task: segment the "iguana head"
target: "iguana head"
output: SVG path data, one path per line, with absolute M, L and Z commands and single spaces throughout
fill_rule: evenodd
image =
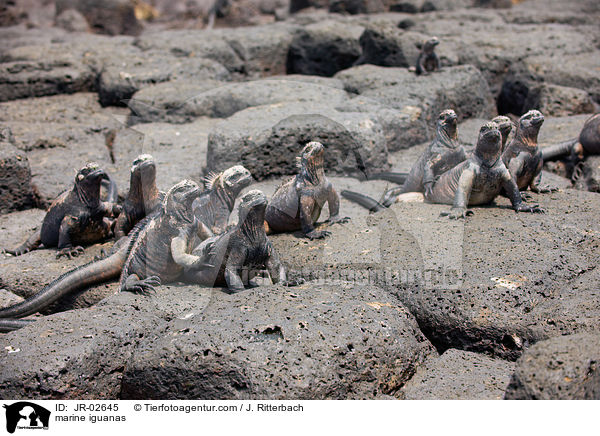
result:
M 148 154 L 140 154 L 133 162 L 131 168 L 129 196 L 137 199 L 141 197 L 140 193 L 144 193 L 143 197 L 146 198 L 154 197 L 157 191 L 156 186 L 156 164 L 152 156 Z M 149 189 L 153 192 L 148 192 Z
M 442 140 L 442 142 L 447 143 L 449 139 L 450 141 L 454 141 L 458 140 L 457 115 L 454 110 L 450 109 L 446 109 L 440 113 L 438 118 L 437 125 L 437 131 L 438 139 Z
M 98 163 L 89 163 L 78 171 L 75 177 L 75 188 L 81 200 L 88 204 L 91 201 L 95 201 L 99 200 L 101 181 L 108 177 L 105 171 L 99 167 Z
M 497 124 L 502 136 L 502 149 L 504 149 L 508 136 L 512 130 L 513 124 L 509 117 L 503 116 L 497 116 L 491 120 Z
M 182 180 L 182 181 L 173 186 L 166 194 L 162 206 L 162 213 L 168 216 L 170 224 L 175 227 L 179 223 L 183 222 L 190 223 L 193 221 L 192 203 L 200 194 L 202 190 L 198 184 L 190 180 Z
M 423 47 L 424 52 L 429 53 L 433 53 L 435 48 L 439 43 L 439 39 L 436 37 L 432 37 L 424 42 Z
M 484 124 L 480 129 L 478 140 L 475 150 L 475 154 L 482 160 L 484 164 L 491 167 L 497 162 L 501 155 L 501 141 L 502 137 L 498 125 L 494 122 L 491 121 Z
M 537 137 L 540 129 L 544 121 L 544 116 L 540 111 L 536 110 L 531 110 L 526 113 L 520 117 L 518 126 L 517 133 L 524 143 L 535 146 L 537 145 Z
M 235 199 L 243 189 L 251 184 L 252 180 L 252 175 L 246 168 L 240 165 L 236 165 L 220 173 L 206 177 L 206 185 L 207 189 L 213 189 L 225 193 L 228 198 Z
M 239 218 L 238 225 L 247 232 L 249 231 L 253 233 L 264 231 L 264 218 L 267 205 L 267 198 L 265 194 L 259 190 L 251 190 L 241 197 L 239 208 Z
M 311 141 L 305 145 L 297 159 L 299 168 L 301 169 L 301 174 L 314 181 L 320 180 L 323 174 L 324 166 L 324 145 L 316 141 Z

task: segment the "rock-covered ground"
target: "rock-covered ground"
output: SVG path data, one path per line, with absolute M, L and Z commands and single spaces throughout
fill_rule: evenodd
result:
M 283 178 L 295 172 L 294 157 L 307 140 L 325 143 L 327 171 L 336 188 L 357 190 L 377 198 L 389 183 L 358 180 L 360 164 L 368 170 L 407 170 L 433 136 L 436 115 L 448 106 L 458 112 L 460 140 L 473 147 L 481 123 L 499 113 L 517 116 L 535 107 L 547 116 L 539 137 L 542 146 L 575 137 L 600 102 L 600 7 L 595 0 L 445 1 L 235 1 L 217 16 L 215 28 L 206 30 L 206 12 L 176 9 L 180 2 L 151 2 L 153 7 L 140 12 L 127 1 L 111 1 L 102 13 L 84 0 L 27 10 L 27 2 L 0 2 L 0 176 L 0 248 L 14 247 L 40 226 L 45 206 L 72 182 L 76 170 L 91 160 L 100 163 L 126 191 L 131 161 L 142 152 L 152 154 L 158 163 L 157 183 L 163 191 L 184 177 L 199 181 L 211 172 L 242 163 L 257 179 L 253 186 L 270 196 Z M 231 296 L 219 290 L 179 284 L 163 286 L 152 297 L 117 293 L 117 283 L 104 284 L 57 302 L 27 328 L 0 336 L 0 396 L 7 398 L 386 398 L 413 399 L 599 398 L 598 339 L 600 327 L 600 298 L 598 270 L 600 196 L 597 157 L 587 158 L 582 177 L 573 184 L 560 164 L 547 164 L 543 179 L 561 189 L 531 197 L 548 212 L 544 215 L 515 214 L 504 197 L 460 223 L 439 216 L 448 206 L 406 202 L 374 215 L 343 199 L 340 212 L 352 221 L 332 226 L 329 238 L 312 242 L 294 233 L 270 237 L 292 276 L 307 280 L 296 287 L 263 286 Z M 59 275 L 111 248 L 111 241 L 86 248 L 83 257 L 56 260 L 54 250 L 38 250 L 19 257 L 0 254 L 0 307 L 28 298 Z M 442 71 L 420 78 L 411 71 L 423 39 L 438 36 Z

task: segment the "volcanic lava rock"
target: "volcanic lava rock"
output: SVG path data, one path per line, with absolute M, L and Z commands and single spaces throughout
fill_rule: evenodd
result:
M 580 333 L 572 335 L 561 336 L 537 343 L 525 352 L 517 362 L 516 368 L 506 393 L 505 399 L 600 399 L 600 335 L 596 333 Z
M 290 46 L 287 64 L 287 73 L 291 74 L 295 73 L 324 76 L 333 76 L 336 72 L 351 67 L 361 54 L 359 39 L 364 29 L 362 26 L 348 24 L 341 26 L 339 22 L 332 20 L 327 20 L 307 26 L 297 33 Z
M 354 174 L 376 168 L 386 168 L 388 152 L 383 128 L 375 116 L 368 113 L 338 111 L 328 103 L 304 102 L 288 102 L 248 108 L 217 124 L 209 135 L 207 157 L 207 170 L 212 171 L 220 171 L 232 165 L 241 163 L 250 171 L 257 180 L 280 175 L 296 173 L 295 158 L 306 143 L 314 140 L 322 142 L 326 146 L 325 163 L 327 171 L 332 174 Z
M 455 349 L 449 349 L 438 358 L 432 357 L 425 364 L 418 368 L 416 373 L 401 390 L 400 396 L 404 399 L 411 400 L 415 399 L 424 400 L 457 400 L 461 399 L 476 400 L 494 400 L 502 399 L 515 367 L 514 363 L 499 359 L 493 359 L 484 355 Z
M 33 207 L 35 202 L 31 184 L 31 172 L 28 159 L 25 153 L 15 147 L 13 138 L 11 131 L 6 128 L 0 136 L 0 214 L 15 210 L 23 209 Z
M 74 9 L 81 13 L 86 19 L 92 29 L 96 32 L 111 35 L 127 34 L 128 35 L 136 35 L 140 33 L 143 27 L 136 17 L 134 9 L 134 3 L 128 0 L 103 0 L 101 3 L 93 0 L 58 0 L 55 2 L 56 10 L 56 17 L 60 16 L 65 10 Z
M 151 398 L 174 399 L 288 399 L 371 398 L 396 392 L 433 349 L 421 333 L 412 316 L 379 288 L 340 282 L 336 286 L 308 283 L 294 288 L 275 286 L 254 288 L 232 295 L 216 293 L 204 312 L 185 320 L 175 319 L 161 332 L 146 336 L 127 364 L 123 379 L 122 399 Z

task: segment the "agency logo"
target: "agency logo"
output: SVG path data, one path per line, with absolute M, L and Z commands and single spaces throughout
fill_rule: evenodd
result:
M 9 433 L 14 433 L 16 429 L 25 429 L 29 430 L 34 429 L 48 429 L 51 412 L 43 407 L 31 402 L 23 401 L 8 405 L 4 405 L 6 417 L 6 428 Z

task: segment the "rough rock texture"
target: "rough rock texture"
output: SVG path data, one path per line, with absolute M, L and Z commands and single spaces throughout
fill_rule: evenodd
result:
M 402 399 L 413 400 L 496 400 L 502 399 L 515 367 L 514 363 L 503 360 L 490 358 L 480 354 L 453 349 L 449 349 L 443 353 L 441 357 L 429 359 L 424 365 L 418 368 L 416 373 L 399 392 Z
M 353 284 L 321 285 L 307 283 L 295 288 L 279 287 L 256 288 L 232 295 L 216 294 L 204 312 L 185 320 L 174 320 L 164 330 L 148 336 L 143 340 L 127 364 L 123 379 L 122 399 L 150 398 L 175 399 L 280 399 L 369 398 L 396 392 L 433 349 L 421 333 L 411 315 L 377 287 L 357 287 Z
M 179 81 L 186 83 L 191 81 L 200 82 L 207 80 L 226 81 L 230 80 L 230 74 L 224 66 L 215 61 L 203 58 L 166 56 L 160 52 L 155 53 L 151 52 L 144 53 L 140 51 L 134 54 L 130 53 L 124 58 L 117 58 L 111 62 L 107 62 L 99 76 L 98 89 L 100 103 L 104 106 L 113 105 L 124 105 L 127 99 L 131 98 L 135 92 L 148 85 L 169 81 Z
M 134 10 L 134 3 L 128 0 L 104 0 L 100 3 L 93 0 L 56 0 L 56 15 L 60 16 L 65 10 L 74 9 L 81 13 L 86 19 L 92 29 L 96 32 L 111 35 L 125 34 L 132 35 L 136 35 L 140 33 L 142 29 L 141 23 L 137 20 Z
M 373 26 L 365 30 L 360 38 L 360 42 L 362 54 L 357 64 L 371 64 L 383 66 L 407 67 L 414 67 L 420 51 L 423 42 L 430 38 L 430 36 L 415 32 L 404 31 L 396 26 L 391 25 L 386 27 L 380 26 Z M 436 47 L 436 52 L 440 60 L 441 66 L 455 65 L 458 61 L 458 56 L 444 45 Z
M 600 334 L 581 333 L 575 335 L 561 336 L 537 343 L 525 352 L 517 362 L 516 368 L 506 393 L 505 399 L 600 399 Z
M 312 102 L 292 102 L 275 104 L 250 108 L 240 112 L 216 125 L 209 135 L 207 155 L 207 170 L 212 171 L 220 171 L 232 165 L 241 163 L 259 180 L 269 177 L 286 174 L 296 174 L 295 158 L 305 144 L 313 140 L 322 142 L 326 146 L 325 165 L 329 172 L 337 174 L 356 174 L 361 166 L 369 169 L 386 168 L 388 152 L 384 132 L 376 117 L 368 113 L 354 112 L 340 112 L 328 104 Z
M 104 111 L 98 103 L 96 94 L 79 93 L 72 95 L 63 95 L 0 103 L 0 118 L 13 132 L 16 146 L 27 154 L 31 167 L 32 181 L 43 203 L 48 203 L 64 190 L 71 187 L 76 171 L 88 162 L 96 162 L 106 170 L 110 170 L 112 163 L 110 159 L 105 137 L 110 130 L 124 128 L 125 117 L 119 118 L 118 113 L 127 113 L 126 110 L 116 108 Z M 127 168 L 132 162 L 119 162 Z M 125 186 L 121 185 L 122 189 L 129 185 L 127 180 Z
M 517 114 L 521 115 L 532 109 L 540 110 L 546 116 L 550 116 L 557 117 L 594 112 L 594 102 L 588 93 L 581 89 L 560 86 L 556 85 L 542 84 L 541 86 L 530 89 L 521 109 Z
M 49 283 L 62 274 L 78 266 L 93 260 L 95 256 L 99 256 L 102 249 L 108 251 L 113 243 L 105 243 L 87 247 L 84 255 L 68 260 L 64 258 L 56 259 L 56 248 L 36 250 L 18 257 L 14 257 L 7 254 L 0 254 L 0 289 L 4 289 L 18 296 L 26 298 L 36 293 Z M 19 245 L 36 230 L 40 227 L 46 212 L 40 209 L 31 209 L 7 215 L 0 216 L 0 230 L 2 234 L 0 241 L 0 251 L 7 248 L 13 248 Z M 117 286 L 107 286 L 101 285 L 84 292 L 64 298 L 58 301 L 43 312 L 50 313 L 76 308 L 87 307 L 115 292 Z
M 398 150 L 431 139 L 435 134 L 435 121 L 440 112 L 447 108 L 453 108 L 461 120 L 473 117 L 482 118 L 492 117 L 495 111 L 491 93 L 481 73 L 472 66 L 463 66 L 449 67 L 431 75 L 418 77 L 407 69 L 383 67 L 370 65 L 362 65 L 338 73 L 335 77 L 343 82 L 347 91 L 361 94 L 357 99 L 368 111 L 379 112 L 373 108 L 373 103 L 382 107 L 399 111 L 409 116 L 404 124 L 395 126 L 389 129 L 392 133 L 388 143 L 390 150 Z M 389 123 L 394 119 L 386 116 Z
M 31 207 L 35 204 L 35 200 L 31 184 L 31 171 L 27 155 L 17 148 L 11 143 L 0 138 L 0 214 Z
M 203 311 L 214 292 L 210 289 L 166 286 L 161 288 L 152 298 L 125 293 L 121 293 L 92 308 L 67 312 L 43 318 L 32 325 L 20 330 L 0 337 L 1 354 L 0 395 L 4 398 L 59 399 L 119 399 L 122 376 L 126 363 L 139 342 L 154 329 L 160 330 L 165 321 Z
M 516 359 L 528 345 L 550 337 L 586 330 L 598 330 L 600 293 L 594 284 L 598 277 L 595 258 L 600 241 L 593 223 L 598 201 L 597 194 L 569 190 L 562 192 L 533 196 L 533 201 L 548 210 L 546 215 L 517 214 L 508 207 L 509 201 L 500 197 L 494 207 L 474 208 L 475 214 L 464 222 L 454 222 L 438 215 L 449 206 L 417 203 L 396 204 L 391 209 L 365 217 L 356 217 L 348 224 L 332 227 L 332 238 L 325 241 L 304 241 L 287 234 L 272 240 L 290 270 L 310 277 L 314 274 L 327 277 L 343 274 L 364 279 L 372 274 L 371 282 L 379 283 L 400 299 L 416 317 L 421 328 L 439 350 L 454 348 L 482 352 L 511 360 Z M 342 199 L 341 214 L 349 214 L 348 203 Z M 363 193 L 377 197 L 367 189 L 370 182 L 361 184 Z M 339 191 L 350 186 L 337 183 Z
M 325 76 L 332 76 L 339 71 L 351 67 L 359 57 L 361 52 L 359 40 L 364 28 L 356 25 L 341 25 L 337 21 L 330 20 L 308 25 L 296 35 L 290 46 L 287 63 L 287 73 L 294 74 L 294 73 Z
M 226 118 L 238 112 L 250 107 L 286 102 L 320 102 L 324 100 L 334 105 L 343 101 L 347 98 L 346 92 L 340 89 L 309 82 L 283 79 L 276 80 L 262 79 L 248 82 L 224 84 L 213 84 L 209 87 L 204 84 L 194 87 L 183 82 L 176 84 L 152 87 L 135 94 L 129 105 L 135 115 L 136 121 L 187 122 L 198 117 L 205 116 L 219 118 Z

